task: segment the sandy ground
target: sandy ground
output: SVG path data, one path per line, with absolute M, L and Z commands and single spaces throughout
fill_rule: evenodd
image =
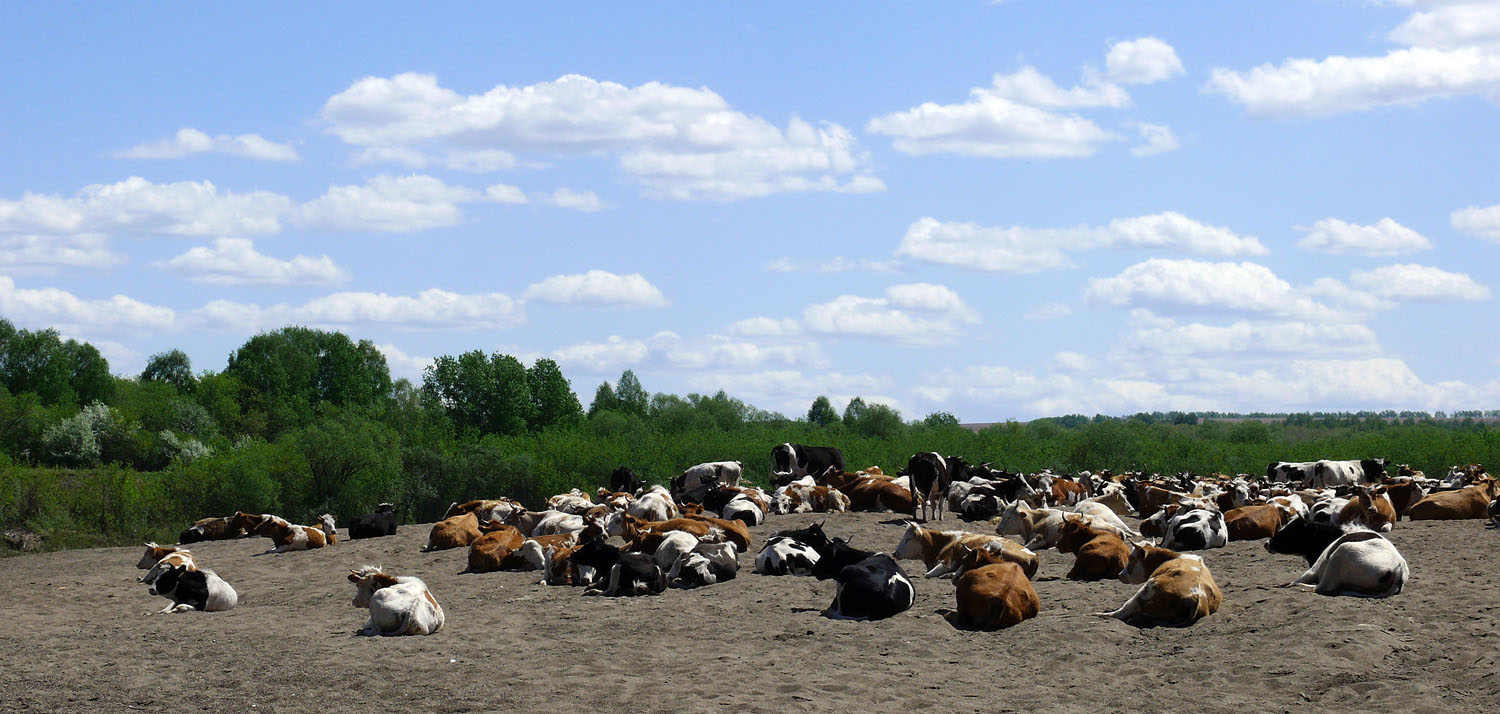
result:
M 1136 587 L 1113 581 L 1087 583 L 1062 580 L 1073 556 L 1045 550 L 1036 585 L 1043 606 L 1039 617 L 998 633 L 957 631 L 940 614 L 955 601 L 950 581 L 914 578 L 919 594 L 913 610 L 880 623 L 833 621 L 818 614 L 832 599 L 833 581 L 753 575 L 753 553 L 741 555 L 741 577 L 719 586 L 641 598 L 585 598 L 577 588 L 539 586 L 533 573 L 461 574 L 466 550 L 420 553 L 428 527 L 404 526 L 396 537 L 342 543 L 320 551 L 265 556 L 266 539 L 194 544 L 194 553 L 240 591 L 240 607 L 227 613 L 153 614 L 166 603 L 135 582 L 140 548 L 93 549 L 1 559 L 0 711 L 300 711 L 737 712 L 1256 711 L 1493 711 L 1500 699 L 1496 622 L 1500 593 L 1494 555 L 1500 534 L 1468 522 L 1400 523 L 1391 536 L 1413 568 L 1405 592 L 1386 600 L 1332 598 L 1277 586 L 1301 574 L 1301 558 L 1268 554 L 1257 541 L 1204 553 L 1224 593 L 1223 609 L 1189 629 L 1139 629 L 1089 613 L 1115 609 Z M 356 638 L 366 614 L 352 607 L 347 568 L 368 563 L 423 577 L 446 610 L 446 628 L 432 637 Z M 824 529 L 863 548 L 893 549 L 902 531 L 889 513 L 828 516 Z M 816 519 L 778 515 L 756 530 L 756 550 L 766 534 Z M 909 573 L 920 576 L 921 563 L 904 560 Z

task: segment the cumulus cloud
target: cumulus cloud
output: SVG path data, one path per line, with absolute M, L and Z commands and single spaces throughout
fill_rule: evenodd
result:
M 1400 264 L 1381 267 L 1367 271 L 1354 271 L 1350 278 L 1354 284 L 1397 300 L 1426 301 L 1438 301 L 1451 300 L 1474 301 L 1489 299 L 1492 295 L 1489 288 L 1476 282 L 1467 274 L 1445 271 L 1434 267 L 1411 264 Z
M 42 234 L 121 233 L 148 235 L 212 236 L 230 234 L 242 235 L 275 233 L 281 229 L 280 218 L 293 204 L 286 196 L 264 191 L 244 193 L 222 192 L 211 182 L 186 181 L 159 185 L 137 176 L 115 183 L 84 186 L 74 197 L 26 193 L 18 200 L 0 199 L 0 233 Z
M 209 303 L 191 313 L 192 319 L 198 324 L 213 328 L 242 330 L 249 326 L 261 327 L 291 323 L 325 326 L 378 325 L 404 329 L 439 329 L 470 330 L 512 327 L 525 321 L 525 312 L 516 301 L 503 293 L 461 294 L 434 288 L 411 296 L 369 292 L 340 292 L 317 298 L 299 305 L 281 304 L 265 307 L 252 303 L 218 300 Z
M 212 136 L 192 128 L 182 128 L 171 138 L 140 144 L 113 154 L 114 158 L 133 159 L 164 159 L 181 158 L 195 154 L 214 153 L 253 159 L 275 161 L 295 161 L 300 158 L 294 148 L 287 144 L 276 143 L 253 133 L 235 136 L 223 135 Z
M 1384 218 L 1370 226 L 1349 223 L 1335 218 L 1328 218 L 1319 221 L 1308 231 L 1308 235 L 1297 243 L 1299 247 L 1314 252 L 1337 254 L 1356 253 L 1371 256 L 1386 256 L 1399 255 L 1433 249 L 1433 244 L 1429 239 L 1389 218 Z
M 1128 267 L 1116 277 L 1089 279 L 1085 291 L 1084 300 L 1091 304 L 1125 307 L 1161 308 L 1185 311 L 1220 310 L 1322 321 L 1348 319 L 1344 311 L 1311 299 L 1262 265 L 1246 262 L 1209 262 L 1193 260 L 1151 259 Z
M 1117 42 L 1111 45 L 1106 56 L 1106 74 L 1112 81 L 1129 84 L 1147 84 L 1159 82 L 1186 73 L 1184 68 L 1173 47 L 1157 37 L 1143 37 L 1134 40 Z
M 1092 359 L 1078 352 L 1066 351 L 1058 351 L 1053 356 L 1053 363 L 1061 370 L 1079 372 L 1087 371 L 1095 367 Z
M 803 310 L 802 323 L 807 330 L 819 333 L 855 335 L 889 339 L 912 344 L 928 344 L 950 341 L 957 333 L 960 325 L 979 322 L 979 315 L 954 292 L 945 286 L 926 283 L 893 285 L 886 290 L 885 297 L 873 298 L 843 294 L 829 302 L 810 305 Z
M 478 202 L 509 203 L 525 202 L 518 189 L 502 185 L 492 186 L 484 191 L 460 186 L 451 186 L 432 176 L 416 174 L 405 176 L 380 175 L 370 179 L 363 185 L 332 186 L 321 196 L 298 207 L 295 219 L 298 225 L 314 230 L 404 232 L 456 225 L 463 219 L 459 204 Z
M 59 268 L 100 268 L 109 267 L 127 262 L 127 257 L 109 249 L 107 238 L 89 233 L 71 236 L 13 235 L 0 237 L 0 268 L 11 274 L 51 274 Z
M 971 223 L 942 222 L 931 218 L 920 219 L 909 227 L 898 248 L 896 255 L 929 262 L 988 271 L 1030 273 L 1074 266 L 1065 252 L 1104 248 L 1158 249 L 1222 256 L 1266 254 L 1268 250 L 1254 237 L 1237 235 L 1227 228 L 1207 225 L 1175 212 L 1164 213 L 1113 220 L 1103 227 L 1077 226 L 1069 228 L 984 227 Z
M 1141 144 L 1130 149 L 1132 155 L 1139 157 L 1151 156 L 1170 152 L 1180 148 L 1180 144 L 1175 134 L 1169 126 L 1145 123 L 1131 123 L 1126 126 L 1134 127 L 1138 132 Z
M 651 194 L 678 199 L 736 199 L 790 191 L 873 191 L 884 187 L 871 173 L 869 159 L 848 130 L 832 122 L 815 125 L 793 117 L 784 130 L 762 118 L 737 111 L 716 92 L 652 82 L 634 88 L 575 74 L 523 87 L 499 85 L 479 95 L 463 95 L 443 87 L 433 75 L 406 73 L 387 78 L 367 76 L 329 99 L 320 113 L 330 132 L 346 142 L 363 148 L 366 157 L 372 147 L 398 157 L 457 147 L 546 157 L 617 156 L 622 170 L 642 183 Z
M 1028 65 L 1009 75 L 996 74 L 993 78 L 991 87 L 972 91 L 1033 106 L 1056 108 L 1092 108 L 1096 107 L 1123 108 L 1131 105 L 1130 95 L 1117 85 L 1095 79 L 1084 85 L 1065 90 L 1060 87 L 1050 78 Z
M 239 238 L 222 238 L 214 241 L 212 247 L 199 246 L 168 260 L 155 262 L 153 266 L 177 274 L 194 282 L 223 285 L 331 285 L 351 280 L 350 276 L 328 256 L 314 257 L 299 255 L 287 260 L 276 259 L 258 252 L 250 239 Z
M 741 320 L 731 324 L 726 331 L 729 335 L 750 336 L 765 336 L 777 337 L 801 334 L 801 329 L 797 321 L 789 318 L 754 317 Z
M 1145 326 L 1128 332 L 1117 345 L 1120 350 L 1139 356 L 1245 356 L 1292 355 L 1300 356 L 1325 355 L 1364 356 L 1380 353 L 1379 341 L 1374 331 L 1365 325 L 1341 323 L 1321 323 L 1302 321 L 1236 321 L 1227 325 L 1191 324 L 1179 325 L 1169 319 L 1163 324 Z
M 522 295 L 524 299 L 560 305 L 578 305 L 598 307 L 662 307 L 669 304 L 658 288 L 653 285 L 640 273 L 621 275 L 601 270 L 591 270 L 582 274 L 560 275 L 550 277 L 528 287 Z
M 95 331 L 113 332 L 123 330 L 152 331 L 172 328 L 177 314 L 170 308 L 148 304 L 120 294 L 104 299 L 83 299 L 67 291 L 49 287 L 36 289 L 19 288 L 10 276 L 0 276 L 0 314 L 16 323 L 54 327 L 64 331 L 90 332 Z
M 1204 89 L 1240 104 L 1252 115 L 1266 117 L 1323 116 L 1393 105 L 1415 105 L 1433 99 L 1476 94 L 1494 94 L 1500 87 L 1500 3 L 1492 2 L 1443 3 L 1415 12 L 1388 36 L 1391 40 L 1410 45 L 1379 56 L 1350 57 L 1336 54 L 1323 59 L 1291 58 L 1278 65 L 1264 64 L 1244 72 L 1216 67 Z
M 948 154 L 997 158 L 1051 158 L 1092 156 L 1103 143 L 1119 140 L 1119 136 L 1101 128 L 1092 121 L 1077 114 L 1059 114 L 1001 97 L 984 88 L 972 89 L 967 103 L 943 105 L 928 102 L 907 110 L 876 117 L 868 122 L 866 131 L 893 137 L 893 147 L 900 152 L 915 155 Z
M 1450 215 L 1450 222 L 1453 228 L 1462 232 L 1494 241 L 1500 242 L 1500 205 L 1485 207 L 1470 207 L 1454 212 Z
M 553 351 L 552 356 L 561 364 L 594 373 L 605 374 L 627 368 L 650 368 L 697 371 L 718 369 L 749 370 L 771 365 L 794 367 L 822 367 L 829 361 L 818 344 L 805 341 L 747 341 L 724 335 L 708 335 L 688 340 L 672 332 L 660 332 L 644 340 L 626 339 L 614 334 L 603 342 L 591 342 L 565 346 Z
M 411 355 L 393 344 L 377 344 L 377 348 L 385 357 L 391 373 L 394 378 L 406 378 L 416 383 L 420 383 L 424 370 L 433 363 L 434 357 Z
M 577 191 L 565 187 L 557 190 L 548 198 L 548 202 L 555 206 L 586 212 L 597 212 L 609 207 L 592 191 Z

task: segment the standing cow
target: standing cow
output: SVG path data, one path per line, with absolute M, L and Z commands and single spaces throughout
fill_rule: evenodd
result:
M 791 481 L 811 474 L 815 476 L 823 474 L 830 466 L 841 472 L 846 470 L 844 457 L 840 448 L 824 446 L 810 446 L 799 444 L 784 443 L 774 447 L 771 451 L 772 468 L 773 473 L 771 483 L 777 487 L 785 485 Z

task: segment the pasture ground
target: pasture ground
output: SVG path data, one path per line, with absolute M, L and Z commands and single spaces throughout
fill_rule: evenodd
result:
M 351 541 L 318 551 L 260 556 L 270 542 L 261 538 L 193 545 L 194 554 L 238 589 L 241 604 L 230 613 L 153 614 L 166 603 L 135 582 L 140 547 L 79 550 L 0 559 L 0 597 L 5 615 L 0 634 L 0 710 L 8 711 L 509 712 L 1067 712 L 1492 711 L 1500 700 L 1496 534 L 1477 521 L 1400 523 L 1390 536 L 1412 566 L 1405 592 L 1386 600 L 1335 598 L 1280 587 L 1305 569 L 1301 558 L 1268 554 L 1257 541 L 1203 553 L 1225 595 L 1222 610 L 1188 629 L 1139 629 L 1091 613 L 1116 609 L 1137 588 L 1114 581 L 1084 583 L 1061 580 L 1074 558 L 1047 549 L 1035 584 L 1043 606 L 1039 617 L 998 633 L 957 631 L 939 614 L 954 604 L 950 581 L 921 579 L 921 563 L 903 560 L 919 592 L 912 611 L 874 623 L 829 620 L 818 615 L 834 595 L 833 581 L 753 575 L 753 553 L 741 555 L 741 577 L 716 587 L 629 599 L 582 598 L 580 589 L 538 586 L 536 573 L 458 574 L 465 566 L 465 549 L 421 554 L 428 526 L 403 526 L 397 537 Z M 423 578 L 446 610 L 446 627 L 429 637 L 371 638 L 353 636 L 366 614 L 351 607 L 347 568 L 369 563 Z M 851 537 L 856 547 L 890 551 L 902 533 L 890 514 L 777 515 L 755 530 L 755 551 L 768 533 L 821 520 L 830 536 Z

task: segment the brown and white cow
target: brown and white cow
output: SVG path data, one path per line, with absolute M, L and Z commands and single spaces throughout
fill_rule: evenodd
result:
M 1409 509 L 1408 515 L 1411 520 L 1437 520 L 1482 519 L 1488 517 L 1487 510 L 1489 503 L 1500 496 L 1500 482 L 1493 479 L 1484 479 L 1473 485 L 1458 490 L 1441 492 L 1428 495 Z
M 1412 477 L 1399 476 L 1393 479 L 1387 479 L 1376 489 L 1376 493 L 1383 493 L 1391 502 L 1397 521 L 1408 514 L 1411 507 L 1428 495 L 1428 491 L 1420 481 Z
M 180 533 L 178 543 L 189 544 L 194 542 L 232 539 L 245 535 L 243 528 L 236 528 L 230 525 L 234 517 L 212 517 L 198 520 L 191 526 Z
M 1225 512 L 1224 518 L 1228 532 L 1229 541 L 1256 540 L 1273 537 L 1286 520 L 1284 512 L 1274 504 L 1244 506 Z
M 307 526 L 292 524 L 283 518 L 270 514 L 255 515 L 237 512 L 231 523 L 247 523 L 246 531 L 252 535 L 270 538 L 274 546 L 269 552 L 280 553 L 321 548 L 328 544 L 328 539 L 321 527 Z
M 516 527 L 502 525 L 478 537 L 471 542 L 465 573 L 481 573 L 529 567 L 529 563 L 518 552 L 526 538 Z
M 1396 512 L 1392 503 L 1385 493 L 1375 493 L 1367 486 L 1359 486 L 1337 516 L 1336 522 L 1340 525 L 1360 524 L 1372 530 L 1383 533 L 1391 531 L 1396 520 Z
M 961 531 L 944 531 L 924 528 L 909 522 L 907 528 L 892 555 L 895 559 L 921 559 L 928 570 L 926 577 L 939 577 L 954 573 L 959 569 L 961 557 L 966 550 L 988 552 L 1007 562 L 1011 562 L 1021 567 L 1028 577 L 1034 577 L 1041 561 L 1037 554 L 1002 536 L 969 533 Z
M 480 537 L 479 521 L 474 512 L 465 512 L 437 522 L 431 528 L 427 545 L 422 548 L 422 552 L 427 552 L 468 546 Z
M 955 582 L 956 611 L 950 619 L 953 624 L 983 630 L 992 630 L 1010 627 L 1037 615 L 1040 608 L 1040 601 L 1029 579 L 1018 565 L 1008 562 L 984 566 L 964 573 Z
M 772 504 L 774 513 L 785 514 L 816 512 L 847 512 L 850 507 L 850 498 L 836 489 L 825 486 L 805 486 L 794 482 L 777 490 Z
M 1135 543 L 1125 570 L 1120 573 L 1119 579 L 1126 583 L 1143 583 L 1142 587 L 1117 611 L 1095 614 L 1116 618 L 1138 627 L 1159 625 L 1185 627 L 1216 611 L 1222 603 L 1222 593 L 1200 556 L 1183 554 L 1142 543 Z
M 1060 553 L 1075 553 L 1075 563 L 1067 575 L 1068 579 L 1089 580 L 1115 578 L 1125 569 L 1131 549 L 1116 533 L 1091 527 L 1083 516 L 1065 515 L 1057 547 Z
M 505 521 L 509 519 L 514 511 L 521 511 L 525 510 L 519 501 L 509 498 L 483 499 L 451 504 L 443 518 L 447 519 L 466 514 L 473 514 L 480 523 L 485 523 Z

